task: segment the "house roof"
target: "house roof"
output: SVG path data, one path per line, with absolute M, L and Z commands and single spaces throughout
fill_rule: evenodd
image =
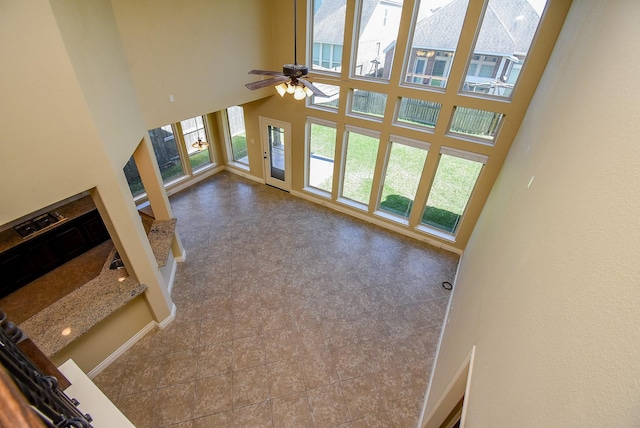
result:
M 314 14 L 313 40 L 317 43 L 322 43 L 343 45 L 346 8 L 346 0 L 323 0 Z M 360 35 L 364 31 L 375 9 L 381 0 L 369 0 L 362 3 L 362 16 L 360 28 Z
M 534 36 L 539 20 L 539 16 L 527 0 L 491 0 L 485 13 L 484 20 L 475 48 L 476 52 L 512 55 L 516 53 L 526 53 Z M 468 0 L 453 0 L 452 2 L 438 10 L 430 16 L 417 23 L 413 43 L 414 47 L 428 48 L 449 51 L 455 51 L 458 40 L 458 31 L 451 31 L 452 28 L 461 28 L 466 11 Z

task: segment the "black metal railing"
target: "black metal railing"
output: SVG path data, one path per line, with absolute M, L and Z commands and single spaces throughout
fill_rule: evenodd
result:
M 53 376 L 47 376 L 27 357 L 16 344 L 25 337 L 22 331 L 13 323 L 7 320 L 5 312 L 0 311 L 0 362 L 17 386 L 26 401 L 46 426 L 58 428 L 93 428 L 90 424 L 92 419 L 90 415 L 81 413 L 77 407 L 79 403 L 76 399 L 71 399 L 58 388 L 58 379 Z

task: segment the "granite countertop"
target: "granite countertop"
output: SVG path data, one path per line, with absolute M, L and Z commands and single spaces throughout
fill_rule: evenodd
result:
M 101 272 L 98 276 L 27 320 L 19 326 L 40 349 L 45 354 L 50 357 L 84 334 L 92 327 L 144 292 L 148 287 L 128 277 L 124 269 L 109 269 L 109 265 L 115 253 L 115 248 L 110 254 Z
M 172 241 L 174 237 L 177 219 L 164 220 L 157 220 L 153 221 L 150 231 L 148 235 L 149 242 L 159 267 L 165 266 L 167 264 Z
M 59 226 L 70 220 L 97 209 L 90 196 L 86 196 L 55 208 L 50 209 L 49 212 L 55 211 L 66 218 L 58 222 L 46 229 L 32 234 L 25 238 L 22 237 L 12 228 L 0 232 L 0 252 L 8 250 L 18 245 Z

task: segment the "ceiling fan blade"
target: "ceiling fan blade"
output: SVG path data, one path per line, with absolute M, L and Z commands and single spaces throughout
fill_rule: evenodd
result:
M 246 87 L 251 90 L 254 90 L 270 86 L 274 86 L 281 83 L 288 81 L 290 77 L 284 76 L 277 76 L 272 78 L 271 78 L 251 83 L 245 84 Z
M 298 80 L 302 83 L 307 87 L 317 96 L 328 98 L 329 96 L 316 87 L 310 82 L 304 79 L 299 78 Z
M 282 72 L 266 70 L 250 70 L 248 74 L 264 75 L 283 76 L 284 74 Z

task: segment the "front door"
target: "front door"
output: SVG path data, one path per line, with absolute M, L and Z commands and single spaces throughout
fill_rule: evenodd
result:
M 265 183 L 283 190 L 290 191 L 291 187 L 290 148 L 290 124 L 288 123 L 266 118 L 260 116 L 260 124 L 263 154 L 265 177 Z

